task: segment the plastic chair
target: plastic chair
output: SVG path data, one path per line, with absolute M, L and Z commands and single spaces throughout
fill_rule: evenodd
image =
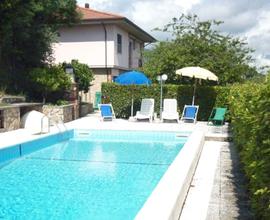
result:
M 104 121 L 107 120 L 113 120 L 111 119 L 115 118 L 115 116 L 113 108 L 111 104 L 100 104 L 98 105 L 101 115 L 101 116 Z
M 185 105 L 183 111 L 182 115 L 181 120 L 186 121 L 193 121 L 193 123 L 196 123 L 197 119 L 197 115 L 199 107 L 200 106 L 190 105 Z
M 176 120 L 178 123 L 179 117 L 179 113 L 177 111 L 177 100 L 175 99 L 164 99 L 163 105 L 162 120 L 162 121 L 165 120 Z
M 148 119 L 149 119 L 150 122 L 152 122 L 154 113 L 154 99 L 142 99 L 142 101 L 140 111 L 137 111 L 135 117 L 135 119 L 139 120 Z
M 227 108 L 223 108 L 215 107 L 217 108 L 213 108 L 213 109 L 208 120 L 208 125 L 221 126 L 224 124 L 226 111 L 227 111 Z

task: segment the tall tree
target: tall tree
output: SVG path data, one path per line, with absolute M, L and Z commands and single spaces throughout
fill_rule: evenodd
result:
M 255 68 L 250 65 L 253 61 L 251 54 L 254 51 L 247 47 L 246 42 L 238 38 L 223 34 L 216 29 L 223 22 L 215 21 L 200 21 L 196 15 L 188 16 L 183 14 L 178 18 L 173 18 L 172 22 L 164 26 L 164 29 L 154 29 L 158 31 L 168 32 L 172 34 L 172 40 L 168 41 L 159 42 L 153 49 L 146 51 L 144 55 L 145 58 L 144 71 L 154 80 L 156 75 L 165 73 L 168 74 L 168 82 L 173 83 L 185 82 L 190 80 L 175 75 L 175 70 L 188 66 L 198 66 L 203 67 L 217 74 L 219 78 L 220 83 L 224 84 L 237 82 L 241 82 L 258 74 Z
M 76 11 L 76 0 L 0 0 L 0 13 L 1 17 L 0 22 L 0 76 L 1 79 L 0 84 L 4 84 L 9 90 L 19 91 L 25 88 L 25 80 L 26 76 L 31 69 L 35 67 L 40 67 L 51 60 L 52 44 L 56 39 L 58 29 L 60 25 L 69 25 L 78 21 L 79 16 Z

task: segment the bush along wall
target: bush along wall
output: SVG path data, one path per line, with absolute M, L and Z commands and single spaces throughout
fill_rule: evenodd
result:
M 141 100 L 143 98 L 155 98 L 155 110 L 159 115 L 160 107 L 160 85 L 156 84 L 149 86 L 135 86 L 137 85 L 128 86 L 118 85 L 114 83 L 102 83 L 102 101 L 108 103 L 112 103 L 116 116 L 122 118 L 128 118 L 130 115 L 131 101 L 133 96 L 134 102 L 134 116 L 140 108 Z M 198 120 L 207 120 L 210 114 L 213 107 L 216 106 L 216 100 L 218 101 L 218 105 L 221 107 L 227 106 L 227 94 L 229 90 L 223 87 L 205 87 L 199 86 L 196 91 L 196 95 L 195 104 L 199 106 Z M 181 85 L 173 85 L 165 84 L 163 88 L 163 98 L 173 98 L 177 99 L 178 105 L 178 109 L 179 113 L 181 113 L 185 104 L 191 104 L 192 100 L 193 90 L 193 86 Z M 217 99 L 217 94 L 220 96 Z
M 233 130 L 234 141 L 239 150 L 245 173 L 249 181 L 249 187 L 251 199 L 251 203 L 257 219 L 270 219 L 270 79 L 265 84 L 258 84 L 250 83 L 243 85 L 237 85 L 232 87 L 228 98 L 230 108 L 231 122 Z

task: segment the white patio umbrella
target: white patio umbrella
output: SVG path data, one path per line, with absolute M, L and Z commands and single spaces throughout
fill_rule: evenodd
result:
M 218 77 L 215 74 L 208 70 L 200 67 L 187 67 L 183 68 L 176 70 L 176 74 L 183 76 L 186 76 L 192 78 L 194 77 L 195 79 L 193 95 L 192 101 L 192 105 L 194 105 L 195 99 L 195 95 L 196 89 L 197 79 L 202 79 L 207 80 L 218 81 Z

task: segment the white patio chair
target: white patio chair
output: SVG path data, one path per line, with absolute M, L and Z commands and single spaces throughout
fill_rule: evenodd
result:
M 177 111 L 177 100 L 175 99 L 164 99 L 163 105 L 162 120 L 162 121 L 165 120 L 176 120 L 178 123 L 179 119 L 179 113 Z
M 142 99 L 142 101 L 140 111 L 137 111 L 135 118 L 135 119 L 140 120 L 145 119 L 149 119 L 149 120 L 151 123 L 153 119 L 154 109 L 154 99 Z

